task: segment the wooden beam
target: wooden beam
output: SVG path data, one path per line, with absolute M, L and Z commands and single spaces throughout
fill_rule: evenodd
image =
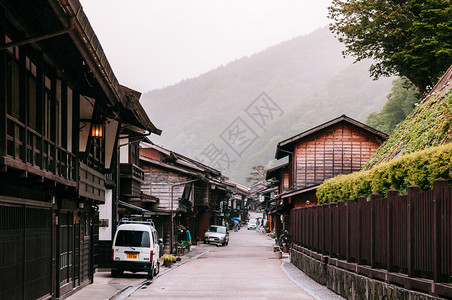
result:
M 0 156 L 5 156 L 7 152 L 7 120 L 6 113 L 7 115 L 6 98 L 6 51 L 0 51 Z M 5 42 L 5 22 L 6 18 L 5 15 L 4 8 L 0 6 L 0 48 Z M 3 170 L 6 171 L 6 168 Z

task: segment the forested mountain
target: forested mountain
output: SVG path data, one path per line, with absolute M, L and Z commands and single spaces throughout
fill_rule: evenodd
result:
M 342 47 L 325 27 L 308 35 L 297 37 L 250 56 L 242 58 L 195 78 L 186 80 L 166 88 L 152 91 L 143 95 L 141 102 L 154 124 L 163 130 L 162 137 L 152 136 L 152 142 L 200 161 L 220 170 L 232 179 L 241 182 L 248 176 L 252 166 L 259 164 L 267 164 L 273 160 L 277 142 L 343 114 L 364 122 L 370 112 L 379 111 L 386 101 L 386 94 L 391 90 L 391 79 L 384 78 L 374 82 L 369 76 L 368 69 L 370 62 L 361 62 L 353 65 L 351 58 L 344 59 L 341 54 Z

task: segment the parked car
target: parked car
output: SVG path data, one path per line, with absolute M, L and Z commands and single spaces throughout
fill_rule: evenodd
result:
M 207 230 L 204 236 L 204 243 L 211 243 L 220 244 L 224 246 L 228 244 L 229 240 L 229 232 L 227 228 L 223 226 L 213 225 L 211 225 Z
M 248 230 L 253 229 L 255 230 L 257 225 L 257 220 L 255 219 L 250 219 L 248 222 L 247 230 L 248 228 Z
M 112 260 L 111 273 L 112 277 L 121 276 L 124 271 L 139 272 L 147 272 L 150 279 L 159 273 L 160 268 L 159 261 L 159 245 L 158 234 L 152 221 L 135 221 L 126 219 L 122 219 L 120 222 L 113 240 L 112 253 Z

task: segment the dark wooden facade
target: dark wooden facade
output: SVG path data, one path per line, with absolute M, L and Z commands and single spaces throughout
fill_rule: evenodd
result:
M 106 173 L 117 174 L 115 159 L 119 123 L 134 114 L 127 106 L 127 99 L 110 68 L 100 45 L 78 1 L 39 0 L 8 1 L 0 0 L 0 7 L 0 299 L 38 299 L 63 298 L 92 281 L 97 258 L 98 236 L 98 217 L 97 206 L 106 202 Z M 94 122 L 106 122 L 106 136 L 100 139 L 90 136 L 90 130 Z

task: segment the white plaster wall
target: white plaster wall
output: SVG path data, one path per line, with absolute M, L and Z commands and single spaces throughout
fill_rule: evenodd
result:
M 120 163 L 127 163 L 129 162 L 128 157 L 129 152 L 128 150 L 128 146 L 125 145 L 126 144 L 130 141 L 129 140 L 128 138 L 120 138 L 119 143 L 120 145 L 124 145 L 119 147 L 120 155 Z
M 105 204 L 99 205 L 99 219 L 108 219 L 108 227 L 99 227 L 99 240 L 104 241 L 111 241 L 112 239 L 112 218 L 113 194 L 113 190 L 109 189 L 106 189 L 105 196 Z

